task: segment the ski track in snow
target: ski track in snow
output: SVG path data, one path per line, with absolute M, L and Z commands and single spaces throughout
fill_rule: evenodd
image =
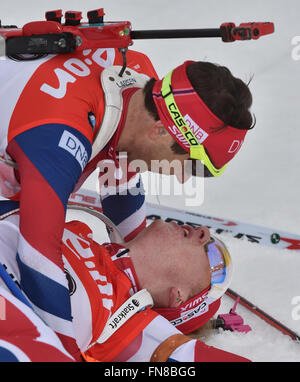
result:
M 275 34 L 255 41 L 225 44 L 215 39 L 159 41 L 135 41 L 133 48 L 144 52 L 151 58 L 160 77 L 187 59 L 212 61 L 229 67 L 234 75 L 247 81 L 254 76 L 250 86 L 254 99 L 253 108 L 257 121 L 255 129 L 247 135 L 246 142 L 223 176 L 217 179 L 210 179 L 205 182 L 204 203 L 193 210 L 200 213 L 262 225 L 300 234 L 299 176 L 300 160 L 299 150 L 300 132 L 298 119 L 300 72 L 300 62 L 291 58 L 293 37 L 300 34 L 299 18 L 300 4 L 297 0 L 276 0 L 254 1 L 227 0 L 226 4 L 216 0 L 204 4 L 198 0 L 172 1 L 155 0 L 147 3 L 136 0 L 102 0 L 101 4 L 93 0 L 86 0 L 84 4 L 78 0 L 56 0 L 40 2 L 36 0 L 27 0 L 25 9 L 22 0 L 13 0 L 0 5 L 0 15 L 3 24 L 14 24 L 21 25 L 29 21 L 42 19 L 46 10 L 63 8 L 84 11 L 104 7 L 106 21 L 131 20 L 134 29 L 151 29 L 217 27 L 223 22 L 275 21 Z M 300 295 L 299 271 L 300 267 L 300 250 L 294 253 L 264 247 L 234 239 L 229 234 L 221 236 L 231 250 L 235 266 L 232 288 L 298 333 L 300 332 L 300 321 L 292 318 L 292 298 Z M 253 330 L 246 334 L 219 331 L 207 339 L 207 343 L 244 356 L 254 361 L 295 362 L 300 361 L 300 344 L 283 335 L 238 305 L 237 310 Z M 150 202 L 185 208 L 184 198 L 175 196 L 147 196 Z M 225 296 L 219 313 L 227 313 L 234 302 Z M 86 181 L 85 188 L 95 189 L 96 180 L 94 174 Z M 95 226 L 96 237 L 100 240 L 98 224 L 84 217 L 86 221 Z

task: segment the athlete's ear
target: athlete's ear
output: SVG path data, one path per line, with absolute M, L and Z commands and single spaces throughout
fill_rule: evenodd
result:
M 168 137 L 169 134 L 168 134 L 160 120 L 156 121 L 155 122 L 155 123 L 151 125 L 151 126 L 148 131 L 148 136 L 152 141 L 161 140 L 164 136 Z
M 182 297 L 181 294 L 180 290 L 176 287 L 171 287 L 171 289 L 169 295 L 169 307 L 172 308 L 178 307 L 180 305 L 184 302 Z

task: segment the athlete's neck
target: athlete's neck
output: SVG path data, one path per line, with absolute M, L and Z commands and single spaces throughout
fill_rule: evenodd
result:
M 124 127 L 120 136 L 117 146 L 117 150 L 120 152 L 127 152 L 130 154 L 135 146 L 134 143 L 141 142 L 145 139 L 148 126 L 153 124 L 153 119 L 149 113 L 146 109 L 144 103 L 144 98 L 143 89 L 139 89 L 132 95 L 129 101 Z

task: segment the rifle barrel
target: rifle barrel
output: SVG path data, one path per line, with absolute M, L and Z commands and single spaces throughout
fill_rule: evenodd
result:
M 158 30 L 141 30 L 131 31 L 130 35 L 132 39 L 160 39 L 183 38 L 193 38 L 222 37 L 221 34 L 220 28 L 210 28 L 208 29 L 180 29 Z

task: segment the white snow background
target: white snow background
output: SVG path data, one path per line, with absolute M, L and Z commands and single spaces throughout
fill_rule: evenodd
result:
M 250 86 L 253 97 L 253 111 L 257 120 L 255 128 L 248 133 L 243 147 L 220 178 L 206 180 L 203 205 L 192 208 L 195 212 L 242 221 L 300 234 L 300 207 L 299 203 L 300 177 L 299 171 L 300 165 L 300 125 L 299 121 L 300 49 L 297 58 L 297 48 L 300 44 L 295 36 L 300 36 L 300 2 L 296 0 L 254 0 L 250 2 L 245 0 L 212 0 L 208 1 L 196 0 L 152 0 L 148 2 L 139 0 L 87 0 L 83 1 L 73 0 L 12 0 L 0 3 L 0 18 L 3 24 L 14 24 L 21 26 L 26 22 L 43 19 L 45 11 L 57 9 L 82 11 L 84 16 L 88 10 L 104 7 L 106 21 L 130 20 L 134 30 L 150 29 L 203 28 L 217 28 L 224 22 L 233 22 L 238 25 L 243 22 L 262 21 L 271 21 L 275 23 L 275 33 L 255 41 L 224 43 L 219 39 L 134 40 L 133 49 L 141 51 L 149 56 L 160 77 L 186 60 L 205 60 L 227 66 L 233 74 L 247 82 L 253 77 Z M 231 288 L 245 297 L 295 331 L 300 332 L 300 318 L 292 314 L 298 308 L 293 302 L 300 293 L 300 251 L 290 251 L 267 247 L 235 239 L 227 234 L 224 239 L 233 257 L 235 271 Z M 246 334 L 226 332 L 221 331 L 209 338 L 207 343 L 244 356 L 254 361 L 289 362 L 300 362 L 300 345 L 267 325 L 260 319 L 248 313 L 242 306 L 238 305 L 237 311 L 254 330 Z M 184 197 L 147 195 L 149 201 L 165 205 L 186 208 Z M 228 312 L 234 301 L 225 297 L 219 312 Z M 96 190 L 96 175 L 92 175 L 83 187 Z

